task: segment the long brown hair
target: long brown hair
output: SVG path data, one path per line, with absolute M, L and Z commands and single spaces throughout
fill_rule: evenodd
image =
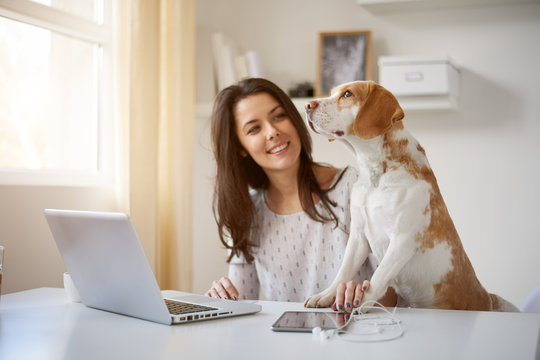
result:
M 298 173 L 298 184 L 300 200 L 304 210 L 313 220 L 321 222 L 333 221 L 338 226 L 338 220 L 331 208 L 337 205 L 327 197 L 328 190 L 321 189 L 313 170 L 315 164 L 311 156 L 312 148 L 311 138 L 301 116 L 289 97 L 276 85 L 268 80 L 260 78 L 249 78 L 241 81 L 222 90 L 216 97 L 211 118 L 211 132 L 214 154 L 217 166 L 213 203 L 213 211 L 218 227 L 218 231 L 221 241 L 226 248 L 231 249 L 228 261 L 235 255 L 243 254 L 248 262 L 252 262 L 253 258 L 250 250 L 253 245 L 248 238 L 253 224 L 254 208 L 249 192 L 250 188 L 255 189 L 263 189 L 267 187 L 269 180 L 262 168 L 248 155 L 242 156 L 243 148 L 235 132 L 236 125 L 234 115 L 234 110 L 237 103 L 248 96 L 260 93 L 266 93 L 272 96 L 282 107 L 296 129 L 301 142 L 300 165 Z M 322 214 L 316 209 L 314 196 L 322 201 L 323 205 L 329 215 Z M 231 244 L 227 238 L 233 239 Z

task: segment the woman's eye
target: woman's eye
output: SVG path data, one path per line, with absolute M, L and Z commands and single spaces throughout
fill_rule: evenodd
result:
M 250 128 L 249 128 L 247 132 L 247 134 L 251 134 L 256 132 L 259 128 L 259 126 L 254 126 Z
M 286 116 L 284 113 L 279 113 L 281 114 L 276 114 L 273 118 L 273 120 L 278 121 L 282 119 Z
M 347 98 L 352 96 L 353 94 L 348 90 L 346 90 L 342 95 L 343 98 Z

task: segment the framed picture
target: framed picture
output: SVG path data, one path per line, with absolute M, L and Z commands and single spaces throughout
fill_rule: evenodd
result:
M 359 80 L 372 80 L 371 31 L 350 31 L 348 32 L 325 32 L 319 33 L 319 48 L 317 74 L 317 80 L 315 88 L 315 96 L 319 97 L 328 95 L 333 87 L 343 83 Z

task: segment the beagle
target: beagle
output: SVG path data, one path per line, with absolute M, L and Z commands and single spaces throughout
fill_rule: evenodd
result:
M 363 302 L 377 300 L 384 296 L 388 287 L 392 286 L 400 297 L 412 307 L 469 310 L 519 311 L 515 306 L 498 296 L 487 292 L 476 277 L 473 267 L 466 254 L 442 197 L 435 177 L 421 145 L 403 126 L 404 113 L 395 97 L 386 89 L 371 81 L 358 81 L 341 85 L 333 89 L 329 97 L 312 100 L 305 106 L 307 115 L 306 120 L 312 130 L 331 139 L 338 139 L 345 143 L 353 152 L 358 164 L 359 177 L 351 193 L 351 229 L 342 264 L 334 281 L 326 290 L 305 300 L 305 307 L 329 307 L 334 300 L 338 284 L 352 279 L 371 251 L 381 263 L 372 276 L 370 286 L 364 295 Z

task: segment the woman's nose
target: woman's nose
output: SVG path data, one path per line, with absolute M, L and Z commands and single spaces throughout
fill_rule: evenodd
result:
M 273 125 L 269 123 L 267 126 L 267 139 L 271 140 L 272 139 L 275 137 L 279 136 L 279 132 L 277 128 Z

